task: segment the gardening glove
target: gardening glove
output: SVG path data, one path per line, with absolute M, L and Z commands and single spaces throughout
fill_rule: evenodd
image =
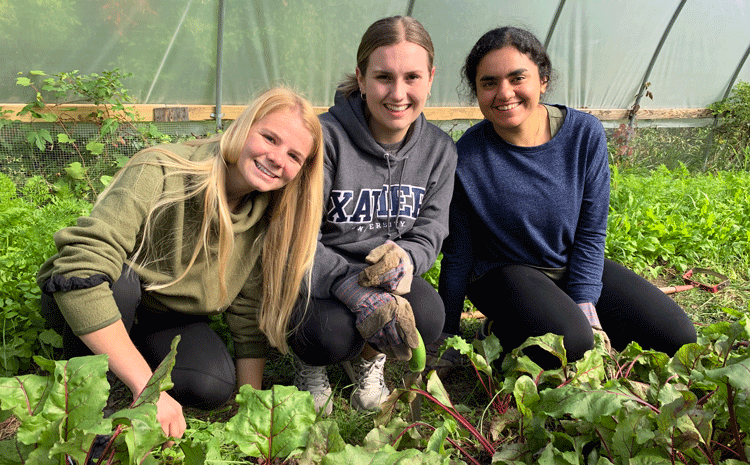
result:
M 597 334 L 601 335 L 605 351 L 613 357 L 616 353 L 612 348 L 610 340 L 607 334 L 603 330 L 595 308 L 593 304 L 589 302 L 584 303 L 579 303 L 578 306 L 579 306 L 590 323 L 595 336 Z
M 389 239 L 386 243 L 372 250 L 364 259 L 371 265 L 359 274 L 359 285 L 367 287 L 380 287 L 395 295 L 403 295 L 409 293 L 413 277 L 414 268 L 408 254 L 399 246 Z
M 363 338 L 376 347 L 380 351 L 390 357 L 405 361 L 410 360 L 412 350 L 419 346 L 419 338 L 415 323 L 413 312 L 408 301 L 402 297 L 377 289 L 360 286 L 357 282 L 357 275 L 352 275 L 333 291 L 334 295 L 344 303 L 356 316 L 356 326 Z

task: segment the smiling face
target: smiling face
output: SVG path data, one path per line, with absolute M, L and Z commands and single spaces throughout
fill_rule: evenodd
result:
M 356 72 L 360 90 L 366 97 L 367 107 L 371 115 L 369 125 L 374 138 L 381 143 L 395 143 L 403 140 L 410 126 L 422 112 L 431 88 L 435 67 L 430 67 L 428 53 L 422 46 L 409 42 L 403 41 L 396 44 L 377 48 L 369 56 L 367 68 L 364 74 L 357 68 Z
M 476 89 L 477 101 L 483 116 L 492 123 L 495 130 L 503 139 L 508 140 L 533 136 L 535 131 L 538 131 L 540 111 L 545 114 L 539 103 L 540 98 L 547 88 L 547 80 L 540 79 L 538 66 L 525 54 L 511 45 L 487 53 L 478 64 L 476 76 Z
M 230 204 L 248 193 L 255 191 L 265 192 L 280 189 L 292 180 L 299 172 L 313 148 L 313 137 L 304 123 L 298 110 L 286 108 L 268 114 L 252 125 L 236 163 L 228 164 L 227 170 L 227 194 Z

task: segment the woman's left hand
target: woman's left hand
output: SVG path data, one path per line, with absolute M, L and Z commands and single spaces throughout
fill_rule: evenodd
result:
M 610 339 L 604 330 L 600 327 L 592 327 L 594 335 L 599 334 L 602 338 L 603 343 L 605 351 L 612 357 L 616 356 L 616 351 L 612 348 Z
M 394 242 L 389 240 L 386 243 L 374 249 L 367 255 L 366 260 L 370 265 L 359 274 L 359 285 L 366 287 L 379 287 L 395 295 L 403 295 L 409 293 L 413 277 L 413 266 L 407 252 Z

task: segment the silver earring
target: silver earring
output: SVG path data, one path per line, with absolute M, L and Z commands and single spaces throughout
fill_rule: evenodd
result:
M 361 93 L 361 96 L 362 100 L 366 102 L 366 95 L 365 93 Z

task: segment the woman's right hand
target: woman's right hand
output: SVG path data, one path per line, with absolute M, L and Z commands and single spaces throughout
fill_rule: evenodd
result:
M 356 274 L 344 280 L 332 293 L 356 315 L 356 326 L 363 338 L 375 346 L 389 357 L 405 361 L 411 360 L 412 350 L 419 346 L 419 335 L 410 303 L 403 297 L 389 293 L 381 289 L 359 286 Z
M 181 438 L 186 428 L 186 422 L 181 405 L 166 392 L 161 392 L 158 401 L 156 402 L 157 410 L 157 418 L 165 435 L 169 438 Z
M 132 342 L 121 320 L 96 331 L 81 336 L 82 341 L 96 354 L 107 354 L 109 358 L 109 366 L 113 373 L 129 387 L 134 397 L 138 396 L 147 384 L 152 375 L 152 371 L 145 359 Z M 182 406 L 166 392 L 161 392 L 156 404 L 157 408 L 157 418 L 166 436 L 176 438 L 182 437 L 186 427 L 186 423 L 182 410 Z

